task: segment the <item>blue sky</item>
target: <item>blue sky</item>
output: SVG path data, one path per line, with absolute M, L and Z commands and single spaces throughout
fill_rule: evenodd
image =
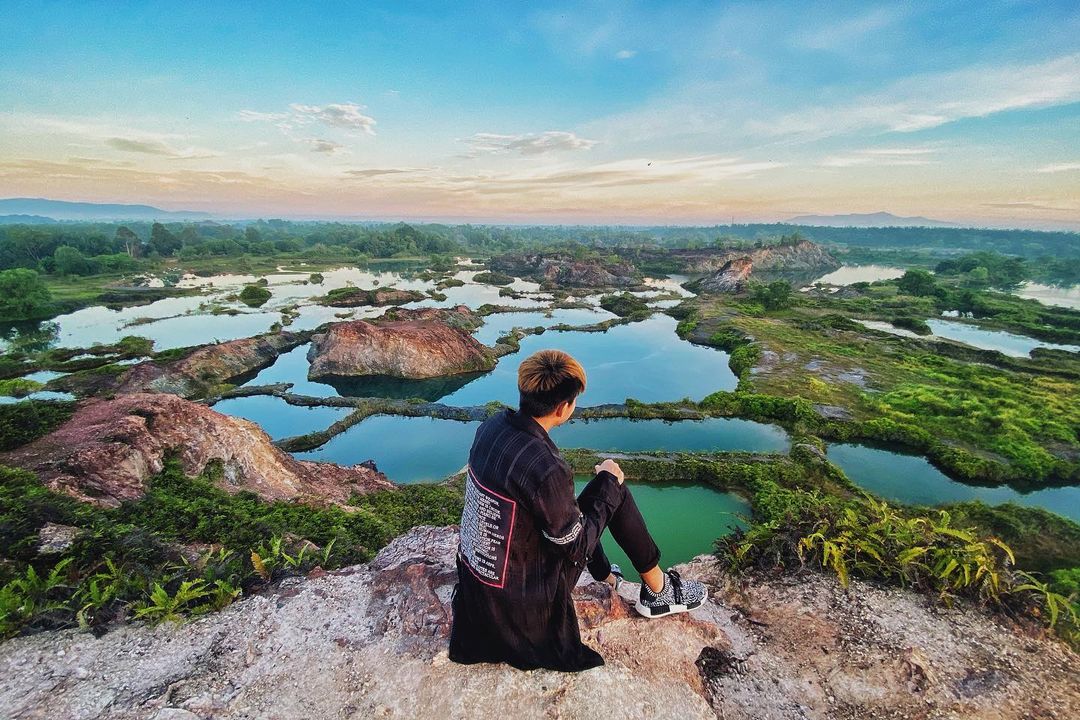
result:
M 783 219 L 796 214 L 888 211 L 977 224 L 1080 228 L 1080 13 L 1076 2 L 748 3 L 418 3 L 24 3 L 5 1 L 0 6 L 0 196 L 33 196 L 201 209 L 230 216 L 355 217 L 530 222 L 702 223 Z

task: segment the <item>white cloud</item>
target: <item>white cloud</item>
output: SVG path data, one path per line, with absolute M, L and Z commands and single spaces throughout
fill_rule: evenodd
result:
M 353 103 L 335 103 L 324 105 L 311 105 L 291 103 L 288 112 L 266 112 L 243 109 L 235 114 L 237 119 L 246 122 L 263 122 L 273 124 L 286 133 L 297 127 L 319 123 L 329 127 L 361 132 L 368 135 L 375 135 L 376 119 L 363 113 L 363 106 Z
M 490 133 L 477 133 L 469 140 L 473 154 L 501 154 L 512 153 L 526 156 L 544 154 L 561 151 L 587 150 L 596 145 L 596 141 L 580 137 L 571 132 L 557 131 L 549 131 L 537 134 L 524 134 L 510 135 Z
M 308 138 L 306 141 L 310 146 L 313 152 L 328 154 L 337 154 L 343 151 L 345 146 L 339 143 L 329 140 L 317 138 Z
M 630 59 L 634 57 L 638 54 L 636 50 L 628 49 L 621 49 L 615 53 L 615 58 L 621 60 L 625 60 Z
M 176 159 L 201 159 L 218 157 L 218 153 L 203 149 L 192 147 L 181 149 L 175 148 L 161 140 L 118 137 L 110 137 L 105 140 L 106 145 L 114 149 L 131 152 L 161 156 Z
M 748 161 L 735 157 L 707 156 L 696 156 L 676 159 L 659 159 L 635 158 L 580 167 L 547 168 L 524 172 L 451 176 L 443 179 L 454 192 L 486 196 L 536 192 L 571 192 L 612 188 L 641 188 L 658 185 L 678 186 L 683 185 L 699 189 L 731 179 L 745 179 L 755 177 L 760 173 L 784 167 L 783 163 L 768 161 Z
M 754 134 L 822 137 L 864 130 L 892 132 L 914 132 L 969 118 L 983 117 L 1004 111 L 1050 107 L 1080 101 L 1080 54 L 1073 54 L 1026 66 L 972 67 L 952 72 L 905 78 L 881 93 L 865 96 L 843 105 L 810 107 L 772 119 L 749 123 L 746 128 Z
M 329 126 L 350 130 L 357 130 L 373 136 L 376 122 L 372 117 L 361 113 L 362 106 L 352 103 L 329 104 L 323 106 L 293 104 L 289 106 L 299 120 L 317 121 Z
M 276 122 L 290 118 L 290 113 L 272 113 L 249 110 L 241 110 L 236 115 L 237 119 L 246 122 Z
M 932 128 L 968 118 L 983 117 L 1006 111 L 1047 108 L 1080 101 L 1080 52 L 1026 65 L 971 66 L 948 72 L 905 77 L 876 92 L 838 100 L 826 105 L 792 105 L 774 110 L 767 77 L 756 78 L 760 88 L 756 93 L 742 83 L 743 76 L 721 81 L 709 81 L 689 76 L 683 84 L 676 83 L 669 92 L 652 98 L 634 110 L 602 118 L 582 126 L 582 130 L 604 142 L 651 142 L 664 138 L 690 138 L 696 136 L 725 141 L 729 147 L 741 149 L 762 144 L 799 143 L 859 133 L 908 133 Z
M 1044 165 L 1036 169 L 1035 172 L 1040 173 L 1056 173 L 1074 171 L 1080 170 L 1080 163 L 1058 163 L 1054 164 Z
M 863 14 L 838 20 L 831 18 L 816 27 L 802 30 L 796 33 L 793 40 L 795 46 L 807 49 L 831 51 L 850 50 L 852 46 L 870 37 L 878 31 L 893 23 L 897 18 L 896 9 L 882 7 L 873 9 Z
M 859 166 L 917 166 L 933 164 L 937 161 L 927 157 L 935 153 L 935 149 L 918 147 L 913 148 L 901 147 L 891 148 L 869 148 L 855 151 L 849 154 L 829 156 L 822 160 L 820 165 L 824 167 L 841 168 Z

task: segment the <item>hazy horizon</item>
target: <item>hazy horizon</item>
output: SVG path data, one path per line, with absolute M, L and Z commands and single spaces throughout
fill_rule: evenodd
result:
M 254 12 L 228 7 L 6 3 L 0 11 L 9 38 L 0 65 L 0 196 L 148 205 L 225 217 L 544 225 L 713 225 L 782 222 L 796 216 L 886 212 L 978 227 L 1080 230 L 1080 9 L 1073 3 L 940 3 L 917 6 L 841 4 L 813 8 L 793 3 L 595 3 L 514 7 L 493 3 L 430 7 L 420 2 L 310 8 L 268 2 Z

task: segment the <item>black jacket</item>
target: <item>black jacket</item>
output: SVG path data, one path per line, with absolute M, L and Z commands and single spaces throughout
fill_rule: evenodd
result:
M 449 657 L 460 663 L 505 662 L 522 669 L 545 668 L 576 672 L 603 664 L 601 656 L 581 643 L 571 591 L 625 490 L 610 473 L 602 472 L 593 480 L 600 498 L 589 515 L 583 515 L 575 500 L 572 469 L 562 458 L 544 429 L 533 419 L 509 409 L 485 421 L 477 431 L 470 454 L 457 564 L 459 581 L 455 591 Z

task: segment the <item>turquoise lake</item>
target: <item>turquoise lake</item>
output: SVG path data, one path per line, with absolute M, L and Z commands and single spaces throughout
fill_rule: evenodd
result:
M 415 418 L 379 415 L 364 420 L 315 450 L 295 454 L 299 459 L 325 461 L 351 465 L 370 459 L 392 480 L 404 483 L 439 481 L 461 469 L 465 465 L 478 422 L 464 422 L 424 417 Z M 576 420 L 553 430 L 551 439 L 561 448 L 585 447 L 603 451 L 626 452 L 649 450 L 674 451 L 716 451 L 739 450 L 762 452 L 786 452 L 789 444 L 787 433 L 777 426 L 737 419 L 714 418 L 701 421 L 632 420 L 623 418 L 583 421 Z
M 1080 487 L 1075 486 L 1039 489 L 1025 494 L 1007 486 L 990 488 L 967 485 L 951 479 L 936 468 L 926 458 L 855 444 L 835 444 L 828 447 L 828 459 L 842 469 L 852 481 L 885 499 L 910 504 L 936 504 L 974 500 L 980 500 L 990 505 L 1012 502 L 1016 504 L 1042 508 L 1080 522 Z

